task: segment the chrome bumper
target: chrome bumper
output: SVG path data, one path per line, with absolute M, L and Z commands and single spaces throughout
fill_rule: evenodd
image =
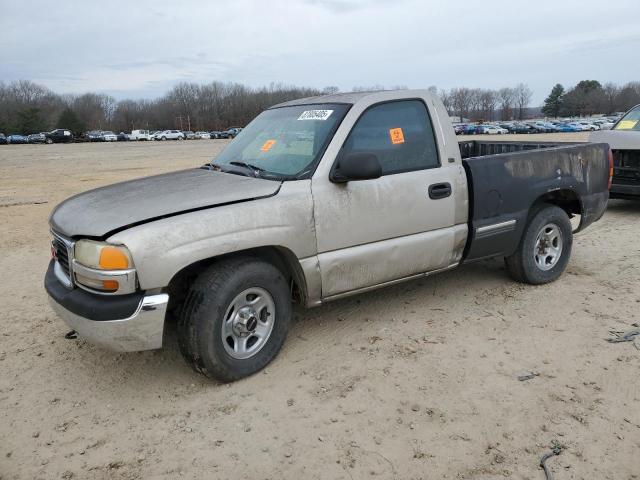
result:
M 165 316 L 170 295 L 164 293 L 143 297 L 136 311 L 129 318 L 114 320 L 93 320 L 80 316 L 69 311 L 49 296 L 49 302 L 56 313 L 73 329 L 83 338 L 90 342 L 108 349 L 121 352 L 149 350 L 161 348 L 162 344 Z

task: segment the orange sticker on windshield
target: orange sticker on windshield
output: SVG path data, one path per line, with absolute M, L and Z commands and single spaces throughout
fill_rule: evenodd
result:
M 270 139 L 265 142 L 260 149 L 263 152 L 268 152 L 273 146 L 276 142 L 276 140 Z
M 389 129 L 389 133 L 392 144 L 401 144 L 405 142 L 403 132 L 401 128 L 391 128 L 393 129 Z

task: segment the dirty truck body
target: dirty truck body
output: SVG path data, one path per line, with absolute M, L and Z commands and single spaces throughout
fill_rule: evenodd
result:
M 54 253 L 44 283 L 54 309 L 80 335 L 97 344 L 119 351 L 161 348 L 165 321 L 177 320 L 178 343 L 185 358 L 197 371 L 227 382 L 248 375 L 265 366 L 279 351 L 289 326 L 292 301 L 311 306 L 386 285 L 451 269 L 462 263 L 497 256 L 505 257 L 509 271 L 516 280 L 539 285 L 556 279 L 566 267 L 573 242 L 569 217 L 580 215 L 578 231 L 601 217 L 606 207 L 610 166 L 606 144 L 587 144 L 511 152 L 512 147 L 490 147 L 508 152 L 477 156 L 485 146 L 478 142 L 459 146 L 443 104 L 425 90 L 344 94 L 303 99 L 275 106 L 259 115 L 216 159 L 204 167 L 129 181 L 83 193 L 61 203 L 50 217 Z

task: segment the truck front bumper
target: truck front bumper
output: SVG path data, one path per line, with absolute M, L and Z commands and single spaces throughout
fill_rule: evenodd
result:
M 54 275 L 52 262 L 45 277 L 45 288 L 49 296 L 50 305 L 59 317 L 82 337 L 92 343 L 114 351 L 126 352 L 147 350 L 161 348 L 162 344 L 165 318 L 169 297 L 165 292 L 151 295 L 138 294 L 111 296 L 92 294 L 78 288 L 70 290 L 62 285 Z

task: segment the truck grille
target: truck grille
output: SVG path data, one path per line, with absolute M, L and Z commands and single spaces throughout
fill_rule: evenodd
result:
M 72 276 L 70 262 L 71 264 L 70 254 L 72 246 L 72 242 L 54 233 L 51 245 L 54 253 L 56 261 L 60 268 L 61 273 L 67 278 L 59 279 L 68 286 L 72 286 Z

